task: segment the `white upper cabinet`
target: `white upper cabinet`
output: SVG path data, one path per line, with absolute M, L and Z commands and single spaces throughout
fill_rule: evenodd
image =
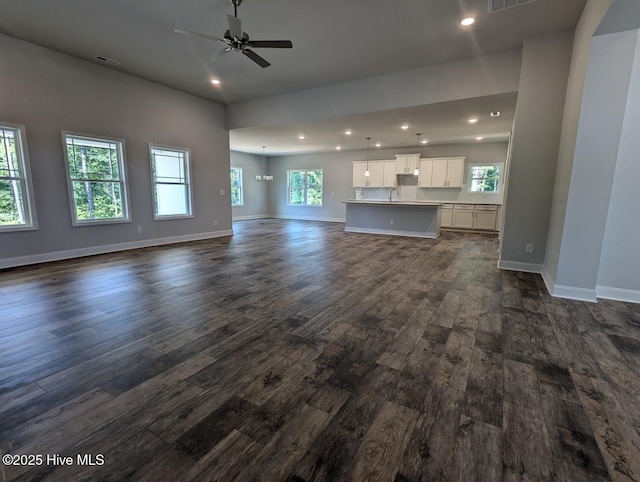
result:
M 384 174 L 383 187 L 396 187 L 397 185 L 396 171 L 397 167 L 397 161 L 384 161 Z
M 365 175 L 366 169 L 366 162 L 353 162 L 353 187 L 358 188 L 367 187 L 368 179 Z
M 433 160 L 427 159 L 420 159 L 419 170 L 419 178 L 418 183 L 419 187 L 424 187 L 428 188 L 432 186 Z
M 419 162 L 419 154 L 403 154 L 401 155 L 396 155 L 397 168 L 396 173 L 402 175 L 413 175 L 416 168 Z
M 464 167 L 464 158 L 439 158 L 435 159 L 424 159 L 420 160 L 420 172 L 419 187 L 432 188 L 461 188 L 463 179 Z
M 396 161 L 369 161 L 369 176 L 364 176 L 367 169 L 367 162 L 358 161 L 353 163 L 353 188 L 396 187 Z

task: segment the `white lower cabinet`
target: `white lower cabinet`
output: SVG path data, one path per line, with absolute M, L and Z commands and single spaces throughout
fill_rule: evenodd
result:
M 453 204 L 443 204 L 441 213 L 441 227 L 448 227 L 448 228 L 452 227 Z
M 497 218 L 497 206 L 481 205 L 476 205 L 473 229 L 482 230 L 496 230 Z
M 459 204 L 455 204 L 453 209 L 452 226 L 454 228 L 473 229 L 474 213 L 475 209 L 475 205 Z
M 498 218 L 499 206 L 495 205 L 451 204 L 442 205 L 441 227 L 463 229 L 489 231 L 494 231 L 498 230 Z

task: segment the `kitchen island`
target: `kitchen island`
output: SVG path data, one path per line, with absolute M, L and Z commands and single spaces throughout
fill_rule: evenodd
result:
M 404 236 L 427 238 L 437 238 L 440 233 L 442 203 L 416 201 L 350 200 L 345 202 L 346 206 L 346 213 L 345 232 L 352 232 Z

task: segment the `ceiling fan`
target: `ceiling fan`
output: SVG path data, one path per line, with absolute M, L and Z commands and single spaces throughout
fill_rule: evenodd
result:
M 272 64 L 253 51 L 254 48 L 293 48 L 291 40 L 250 40 L 249 35 L 242 30 L 242 24 L 237 15 L 237 10 L 243 0 L 229 0 L 234 8 L 234 15 L 228 15 L 228 30 L 226 30 L 222 38 L 212 36 L 177 28 L 174 31 L 179 34 L 190 35 L 219 42 L 225 45 L 224 49 L 210 56 L 207 60 L 214 61 L 230 51 L 239 51 L 264 69 Z

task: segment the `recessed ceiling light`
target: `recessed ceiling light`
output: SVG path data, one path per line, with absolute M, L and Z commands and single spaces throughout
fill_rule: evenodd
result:
M 352 131 L 351 130 L 347 130 L 343 133 L 346 135 L 351 135 L 352 133 Z
M 336 146 L 335 150 L 336 149 L 337 150 L 341 150 L 341 146 Z
M 213 79 L 212 78 L 211 83 L 215 85 L 218 85 L 222 82 L 218 79 Z
M 494 112 L 490 112 L 490 116 L 493 117 L 498 117 L 502 114 L 501 113 L 500 111 L 492 111 Z
M 475 138 L 477 141 L 483 140 L 483 137 L 481 136 L 479 136 Z
M 468 26 L 472 25 L 475 21 L 475 18 L 469 17 L 468 17 L 459 22 L 464 26 Z
M 299 137 L 297 137 L 301 140 L 304 140 L 305 138 L 305 136 L 303 135 L 299 135 Z
M 377 148 L 381 147 L 381 142 L 380 144 L 379 142 L 375 144 L 375 147 L 379 147 Z
M 468 122 L 473 124 L 478 122 L 478 118 L 472 118 L 468 119 Z
M 405 124 L 401 126 L 401 129 L 406 130 L 409 128 L 409 125 Z
M 427 144 L 428 142 L 429 141 L 425 139 L 420 142 L 423 144 Z

